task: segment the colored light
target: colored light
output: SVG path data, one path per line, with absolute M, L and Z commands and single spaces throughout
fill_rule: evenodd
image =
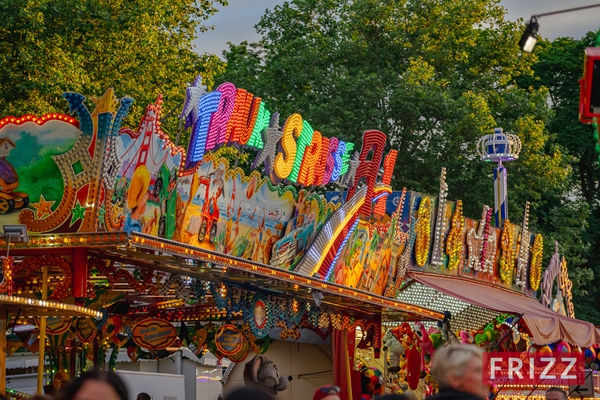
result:
M 386 185 L 390 185 L 392 178 L 395 164 L 398 152 L 395 150 L 390 150 L 390 151 L 385 158 L 384 163 L 384 170 L 382 178 L 382 182 Z M 377 215 L 381 216 L 385 215 L 387 199 L 382 198 L 377 200 L 375 205 L 374 212 Z
M 66 122 L 78 128 L 79 128 L 79 122 L 73 118 L 67 115 L 61 114 L 46 114 L 41 117 L 37 117 L 31 114 L 27 114 L 17 118 L 10 116 L 0 119 L 0 127 L 9 124 L 21 125 L 27 122 L 34 122 L 39 125 L 41 125 L 47 122 L 54 120 L 58 120 Z
M 334 166 L 332 175 L 330 181 L 337 181 L 341 175 L 342 167 L 343 156 L 346 152 L 346 142 L 343 141 L 339 141 L 338 146 L 334 154 Z
M 244 146 L 248 141 L 252 133 L 258 114 L 260 103 L 260 99 L 256 100 L 252 94 L 243 89 L 237 89 L 236 99 L 233 111 L 227 127 L 227 141 L 237 143 Z
M 264 142 L 262 138 L 262 132 L 270 126 L 271 114 L 269 110 L 267 110 L 264 102 L 260 101 L 255 124 L 251 134 L 250 138 L 247 143 L 247 146 L 257 149 L 262 149 L 264 145 Z
M 354 184 L 349 188 L 348 192 L 347 199 L 351 199 L 357 191 L 357 185 L 362 179 L 366 180 L 367 188 L 366 198 L 360 210 L 360 214 L 370 215 L 374 190 L 379 169 L 383 156 L 383 151 L 385 147 L 387 137 L 383 132 L 375 130 L 368 130 L 363 135 L 363 144 L 359 158 L 360 164 L 357 169 Z M 367 161 L 367 156 L 372 153 L 371 159 Z
M 327 281 L 329 281 L 334 270 L 338 259 L 342 252 L 349 239 L 358 225 L 360 221 L 358 217 L 346 234 L 341 246 L 338 249 L 328 272 L 325 279 Z
M 315 181 L 315 177 L 316 165 L 319 160 L 321 150 L 322 140 L 323 138 L 320 132 L 314 131 L 311 143 L 305 150 L 298 178 L 298 183 L 307 186 L 312 186 Z
M 349 163 L 351 155 L 351 153 L 354 149 L 354 143 L 346 142 L 345 143 L 345 151 L 342 157 L 342 164 L 341 175 L 343 175 L 347 173 L 349 167 Z
M 329 149 L 329 143 L 330 139 L 324 136 L 322 136 L 321 148 L 318 160 L 315 166 L 315 174 L 313 184 L 316 185 L 324 185 L 324 180 L 326 168 L 326 162 L 327 156 Z
M 298 176 L 303 160 L 307 148 L 311 145 L 314 132 L 313 128 L 310 125 L 306 120 L 302 120 L 302 130 L 296 144 L 297 145 L 297 149 L 293 167 L 291 172 L 287 179 L 291 182 L 297 182 Z
M 282 130 L 283 134 L 280 140 L 280 144 L 282 152 L 277 154 L 274 161 L 273 170 L 277 177 L 281 179 L 286 179 L 292 171 L 297 152 L 297 145 L 296 140 L 301 134 L 303 127 L 302 117 L 297 113 L 291 115 L 285 122 Z
M 235 104 L 236 90 L 235 85 L 228 83 L 223 83 L 216 90 L 221 93 L 221 96 L 218 108 L 212 116 L 208 132 L 205 149 L 210 150 L 214 149 L 219 145 L 225 143 L 227 135 L 227 130 L 228 122 L 233 112 Z
M 202 160 L 205 152 L 207 135 L 211 118 L 218 108 L 220 101 L 221 93 L 217 91 L 213 91 L 201 97 L 198 106 L 198 119 L 197 119 L 190 139 L 186 161 L 186 169 L 190 168 Z
M 331 180 L 331 178 L 334 172 L 335 162 L 335 153 L 338 147 L 339 141 L 336 137 L 332 137 L 329 141 L 329 146 L 327 154 L 325 165 L 325 172 L 322 183 L 327 185 Z
M 349 222 L 355 217 L 355 215 L 361 208 L 365 202 L 365 198 L 357 202 L 348 212 L 345 216 L 341 224 L 337 225 L 335 228 L 332 236 L 321 253 L 319 260 L 316 264 L 317 268 L 314 270 L 318 270 L 323 263 L 329 251 L 334 244 L 334 241 L 344 229 Z M 313 270 L 312 276 L 315 272 Z

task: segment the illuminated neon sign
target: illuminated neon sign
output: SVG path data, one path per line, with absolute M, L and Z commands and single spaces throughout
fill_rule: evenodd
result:
M 232 145 L 260 150 L 253 164 L 253 169 L 264 163 L 267 173 L 276 181 L 285 181 L 306 186 L 321 186 L 337 180 L 348 171 L 349 164 L 354 145 L 334 138 L 328 138 L 313 129 L 309 123 L 298 114 L 293 114 L 285 120 L 283 127 L 279 127 L 278 118 L 267 109 L 262 99 L 243 89 L 236 88 L 232 83 L 224 83 L 215 90 L 200 97 L 197 106 L 197 111 L 188 148 L 185 169 L 191 169 L 204 159 L 205 152 L 214 150 L 223 145 Z

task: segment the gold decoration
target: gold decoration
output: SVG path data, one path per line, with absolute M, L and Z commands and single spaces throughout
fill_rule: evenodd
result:
M 426 264 L 429 254 L 429 247 L 431 236 L 431 202 L 428 197 L 424 197 L 421 201 L 418 212 L 418 217 L 416 229 L 415 228 L 416 235 L 415 254 L 417 265 L 422 267 Z
M 513 230 L 508 219 L 504 221 L 504 225 L 501 236 L 501 254 L 499 268 L 499 273 L 501 281 L 505 284 L 510 284 L 511 274 L 514 268 L 515 258 L 513 244 L 514 237 L 513 234 Z
M 563 255 L 561 266 L 561 270 L 560 274 L 558 278 L 559 287 L 564 298 L 566 303 L 567 312 L 567 316 L 574 318 L 575 316 L 574 311 L 574 307 L 572 301 L 572 282 L 568 276 L 567 264 L 566 260 Z
M 530 233 L 528 227 L 529 206 L 529 202 L 526 202 L 525 209 L 523 224 L 521 230 L 521 234 L 519 252 L 517 260 L 517 265 L 515 277 L 514 282 L 519 288 L 524 289 L 525 285 L 527 282 L 527 265 L 529 261 L 530 245 Z
M 542 262 L 543 252 L 543 237 L 540 233 L 535 236 L 534 243 L 532 249 L 532 255 L 530 269 L 530 287 L 534 290 L 538 290 L 540 285 L 541 277 Z
M 448 268 L 451 272 L 459 266 L 462 259 L 463 247 L 463 242 L 462 238 L 464 229 L 465 221 L 462 210 L 462 200 L 457 200 L 456 207 L 452 219 L 452 225 L 446 243 L 446 253 L 449 257 Z

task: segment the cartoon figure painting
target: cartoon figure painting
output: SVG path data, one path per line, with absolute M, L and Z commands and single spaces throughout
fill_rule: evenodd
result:
M 128 233 L 135 232 L 149 232 L 151 229 L 156 219 L 156 215 L 142 227 L 141 217 L 146 210 L 146 207 L 149 195 L 148 190 L 150 183 L 151 177 L 150 173 L 145 165 L 140 165 L 135 171 L 131 179 L 127 193 L 126 204 L 130 211 L 126 216 L 125 222 L 123 230 Z
M 19 185 L 19 181 L 17 173 L 11 164 L 3 158 L 0 158 L 0 215 L 11 211 L 14 209 L 20 209 L 26 207 L 29 203 L 29 197 L 26 193 L 14 191 Z

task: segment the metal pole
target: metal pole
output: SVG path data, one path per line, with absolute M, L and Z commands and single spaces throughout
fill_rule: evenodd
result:
M 43 384 L 45 365 L 44 367 L 45 349 L 46 327 L 46 317 L 41 315 L 40 320 L 39 349 L 38 360 L 37 390 L 37 394 L 43 394 Z M 48 266 L 44 265 L 42 268 L 43 273 L 42 278 L 42 289 L 41 298 L 44 302 L 47 300 L 48 278 Z
M 182 375 L 183 373 L 182 354 L 182 352 L 183 351 L 179 350 L 175 353 L 174 357 L 176 374 Z
M 507 175 L 506 170 L 503 166 L 501 161 L 498 162 L 498 167 L 493 170 L 494 178 L 494 185 L 495 207 L 495 227 L 501 229 L 504 220 L 508 219 L 508 208 L 507 185 Z
M 600 4 L 593 4 L 595 5 L 590 5 L 579 7 L 561 10 L 539 14 L 534 15 L 531 17 L 538 17 L 552 15 L 569 12 L 582 10 L 591 8 L 600 7 Z
M 7 323 L 6 318 L 7 314 L 4 309 L 0 309 L 0 314 L 3 314 L 0 318 L 0 375 L 0 394 L 5 395 L 6 393 L 6 330 Z

